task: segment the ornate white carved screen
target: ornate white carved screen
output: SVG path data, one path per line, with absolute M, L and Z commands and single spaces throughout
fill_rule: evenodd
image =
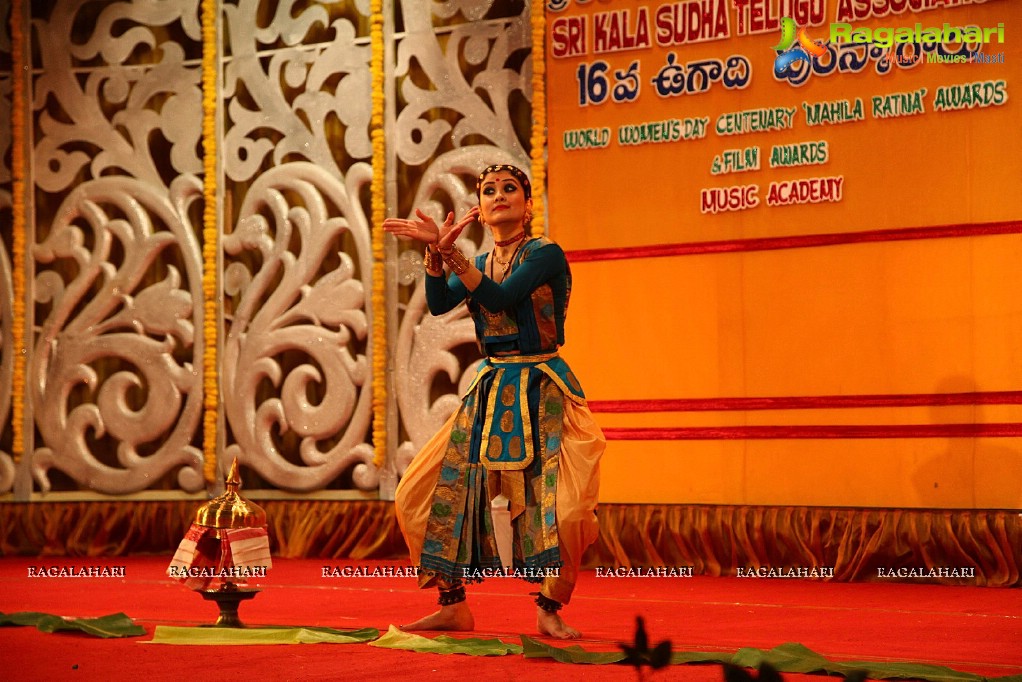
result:
M 203 260 L 202 35 L 199 0 L 91 2 L 55 0 L 24 4 L 24 34 L 33 56 L 25 100 L 26 128 L 25 329 L 24 452 L 12 453 L 13 356 L 20 342 L 13 337 L 13 238 L 6 226 L 0 248 L 0 499 L 30 499 L 60 491 L 171 497 L 203 489 Z M 434 319 L 425 310 L 419 253 L 403 243 L 387 245 L 388 374 L 372 377 L 372 263 L 369 184 L 372 176 L 370 0 L 239 0 L 220 4 L 218 107 L 218 343 L 220 460 L 245 464 L 246 489 L 335 496 L 387 494 L 413 454 L 454 409 L 476 359 L 471 324 L 462 310 Z M 531 60 L 528 3 L 521 0 L 407 0 L 394 4 L 384 2 L 387 214 L 406 215 L 419 206 L 439 218 L 448 211 L 464 212 L 474 202 L 474 176 L 484 164 L 507 161 L 528 167 Z M 391 450 L 382 469 L 374 465 L 372 389 L 382 379 L 392 403 L 387 422 Z M 0 126 L 0 219 L 11 225 L 12 125 Z M 0 33 L 0 121 L 11 121 L 12 63 L 8 16 Z M 485 248 L 481 231 L 464 236 L 466 253 Z

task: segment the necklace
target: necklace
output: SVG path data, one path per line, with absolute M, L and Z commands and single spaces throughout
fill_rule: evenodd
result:
M 506 278 L 513 262 L 522 245 L 521 240 L 524 235 L 523 231 L 518 237 L 508 240 L 503 243 L 497 242 L 498 245 L 504 245 L 518 241 L 520 242 L 512 253 L 509 259 L 505 261 L 499 259 L 496 254 L 496 250 L 491 252 L 490 265 L 490 279 L 498 283 L 502 283 Z M 494 277 L 494 262 L 499 263 L 502 267 L 499 281 Z
M 521 240 L 525 237 L 525 233 L 523 229 L 523 231 L 505 240 L 499 241 L 495 241 L 495 246 L 500 247 L 508 246 Z

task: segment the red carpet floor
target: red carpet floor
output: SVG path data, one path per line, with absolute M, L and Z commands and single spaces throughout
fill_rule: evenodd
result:
M 903 583 L 831 583 L 793 579 L 723 578 L 608 578 L 585 572 L 564 618 L 584 632 L 580 644 L 589 651 L 609 651 L 632 639 L 635 615 L 643 615 L 652 642 L 670 638 L 675 650 L 732 652 L 742 647 L 770 648 L 786 642 L 798 642 L 834 660 L 908 661 L 941 665 L 986 676 L 1022 675 L 1022 590 Z M 123 611 L 150 633 L 140 638 L 103 640 L 77 634 L 46 634 L 30 627 L 0 627 L 0 680 L 221 680 L 241 676 L 252 680 L 447 679 L 453 674 L 496 680 L 586 679 L 601 680 L 636 679 L 633 670 L 618 665 L 573 665 L 519 656 L 489 657 L 450 656 L 379 649 L 365 645 L 195 646 L 145 645 L 156 625 L 202 625 L 216 620 L 216 607 L 164 575 L 168 557 L 118 557 L 110 560 L 0 557 L 0 612 L 33 611 L 89 618 Z M 255 599 L 242 605 L 239 613 L 247 625 L 308 625 L 350 629 L 406 623 L 436 608 L 434 593 L 417 591 L 414 578 L 324 578 L 322 567 L 404 565 L 399 561 L 352 562 L 276 559 Z M 470 601 L 476 617 L 476 636 L 518 643 L 520 632 L 559 646 L 567 645 L 535 634 L 530 585 L 513 579 L 492 579 L 470 589 Z M 124 578 L 29 578 L 30 566 L 124 566 Z M 721 681 L 720 665 L 676 666 L 652 674 L 651 680 Z M 822 676 L 784 674 L 790 682 L 821 682 Z

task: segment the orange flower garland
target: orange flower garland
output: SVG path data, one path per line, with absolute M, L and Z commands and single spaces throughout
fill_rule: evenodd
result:
M 12 127 L 12 227 L 13 232 L 12 253 L 12 286 L 13 290 L 12 323 L 13 352 L 14 356 L 12 390 L 12 446 L 14 463 L 20 462 L 25 449 L 24 419 L 25 381 L 25 369 L 28 345 L 25 336 L 26 309 L 25 305 L 26 285 L 25 279 L 26 257 L 26 185 L 25 178 L 26 156 L 25 121 L 25 83 L 29 73 L 23 29 L 23 9 L 26 4 L 16 0 L 11 7 L 12 77 L 11 123 Z
M 372 276 L 372 373 L 374 466 L 382 467 L 386 459 L 388 447 L 387 418 L 387 332 L 385 286 L 385 242 L 382 224 L 386 216 L 385 174 L 384 89 L 384 46 L 383 31 L 384 21 L 382 0 L 372 0 L 370 11 L 370 31 L 371 113 L 370 132 L 372 147 L 372 167 L 371 198 L 373 267 Z
M 218 372 L 218 286 L 217 269 L 218 243 L 217 164 L 217 36 L 217 2 L 213 0 L 202 0 L 202 102 L 203 110 L 202 133 L 204 178 L 203 183 L 204 202 L 203 221 L 203 252 L 204 272 L 202 281 L 204 310 L 203 322 L 204 344 L 203 362 L 204 410 L 203 435 L 204 479 L 212 484 L 217 478 L 219 377 Z
M 533 219 L 531 225 L 531 234 L 537 238 L 545 233 L 545 190 L 546 162 L 545 158 L 546 144 L 546 108 L 545 85 L 546 66 L 545 59 L 545 0 L 531 0 L 532 56 L 533 69 L 532 84 L 533 98 L 532 102 L 531 167 L 533 195 Z

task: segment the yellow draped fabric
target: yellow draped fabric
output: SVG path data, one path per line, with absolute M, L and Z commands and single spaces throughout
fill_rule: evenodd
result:
M 543 591 L 548 597 L 565 604 L 569 602 L 577 579 L 578 568 L 585 555 L 585 551 L 597 537 L 598 526 L 592 511 L 596 507 L 599 484 L 599 461 L 606 443 L 588 408 L 566 400 L 564 404 L 563 428 L 557 480 L 556 505 L 558 543 L 563 564 L 556 579 L 549 578 L 544 581 Z M 409 546 L 412 565 L 416 565 L 421 554 L 435 488 L 457 415 L 456 413 L 420 451 L 407 470 L 397 491 L 396 504 L 401 529 Z

